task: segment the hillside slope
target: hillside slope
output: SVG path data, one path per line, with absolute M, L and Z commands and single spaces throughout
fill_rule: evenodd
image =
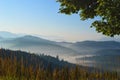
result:
M 68 63 L 62 60 L 61 62 L 59 59 L 59 57 L 54 58 L 54 57 L 47 56 L 43 55 L 39 55 L 31 54 L 26 52 L 18 51 L 14 51 L 2 49 L 0 49 L 0 80 L 89 80 L 120 80 L 120 77 L 118 73 L 114 72 L 99 71 L 95 69 L 90 70 L 89 68 L 84 68 L 78 66 L 74 67 L 71 66 L 75 66 L 75 65 Z
M 60 68 L 66 66 L 71 66 L 74 64 L 71 64 L 65 61 L 61 60 L 59 60 L 59 56 L 58 55 L 55 59 L 55 57 L 50 57 L 52 56 L 42 54 L 38 55 L 31 53 L 29 53 L 21 51 L 15 51 L 3 49 L 0 49 L 0 58 L 4 58 L 2 59 L 7 58 L 9 58 L 13 60 L 16 59 L 18 63 L 19 62 L 22 60 L 26 63 L 23 64 L 29 66 L 30 65 L 34 65 L 35 68 L 37 65 L 44 66 L 44 68 L 47 68 L 50 64 L 52 69 L 53 69 L 57 67 Z

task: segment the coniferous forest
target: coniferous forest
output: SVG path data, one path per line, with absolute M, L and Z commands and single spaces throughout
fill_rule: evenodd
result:
M 73 64 L 68 63 L 63 60 L 59 60 L 58 56 L 55 58 L 47 55 L 41 54 L 42 55 L 37 55 L 30 53 L 19 51 L 13 51 L 4 49 L 0 49 L 0 80 L 120 80 L 120 77 L 119 73 L 115 72 L 106 71 L 102 71 L 95 69 L 91 68 L 93 70 L 90 70 L 90 68 L 83 68 L 83 67 Z

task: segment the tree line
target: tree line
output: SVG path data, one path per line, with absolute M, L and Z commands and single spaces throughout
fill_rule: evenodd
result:
M 17 55 L 18 52 L 19 54 L 19 51 L 15 51 L 15 53 L 17 54 L 14 54 L 14 51 L 10 51 L 10 50 L 8 51 L 12 53 L 10 53 L 9 54 L 7 50 L 4 50 L 0 49 L 0 80 L 2 79 L 3 80 L 120 80 L 120 77 L 118 73 L 116 72 L 109 72 L 105 71 L 105 72 L 95 70 L 95 69 L 91 71 L 90 70 L 86 68 L 82 68 L 78 66 L 74 67 L 71 67 L 71 68 L 67 66 L 61 67 L 55 66 L 53 69 L 52 64 L 53 63 L 47 63 L 47 65 L 45 69 L 44 66 L 46 66 L 39 62 L 41 61 L 37 62 L 34 62 L 34 64 L 33 64 L 32 60 L 35 61 L 34 60 L 34 58 L 37 58 L 31 54 L 28 55 L 33 57 L 29 57 L 31 60 L 31 61 L 29 59 L 22 59 L 26 57 L 20 57 L 18 60 L 18 57 L 14 56 Z M 21 54 L 22 52 L 20 50 Z M 37 61 L 37 59 L 35 60 Z M 28 60 L 30 61 L 26 61 Z M 30 63 L 31 63 L 32 63 L 31 65 Z

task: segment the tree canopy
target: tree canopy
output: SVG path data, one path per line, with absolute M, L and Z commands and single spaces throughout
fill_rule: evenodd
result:
M 60 13 L 64 13 L 69 15 L 74 14 L 79 14 L 81 18 L 81 20 L 93 19 L 98 16 L 100 17 L 100 20 L 95 20 L 91 25 L 91 27 L 95 27 L 97 32 L 101 33 L 105 35 L 110 36 L 112 37 L 116 35 L 120 35 L 120 0 L 57 0 L 57 2 L 60 2 Z

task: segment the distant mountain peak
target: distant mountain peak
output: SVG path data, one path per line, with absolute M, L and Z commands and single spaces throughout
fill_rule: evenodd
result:
M 33 38 L 40 39 L 42 38 L 30 35 L 26 35 L 22 37 L 25 38 Z
M 30 40 L 34 40 L 37 41 L 35 40 L 39 41 L 37 40 L 44 41 L 50 41 L 39 37 L 38 37 L 30 35 L 26 35 L 24 36 L 16 39 L 25 39 Z
M 4 31 L 0 31 L 0 37 L 5 38 L 17 38 L 23 36 L 23 34 L 18 34 L 10 32 Z
M 76 42 L 77 43 L 119 43 L 119 42 L 112 40 L 114 41 L 92 41 L 86 40 L 88 41 Z

